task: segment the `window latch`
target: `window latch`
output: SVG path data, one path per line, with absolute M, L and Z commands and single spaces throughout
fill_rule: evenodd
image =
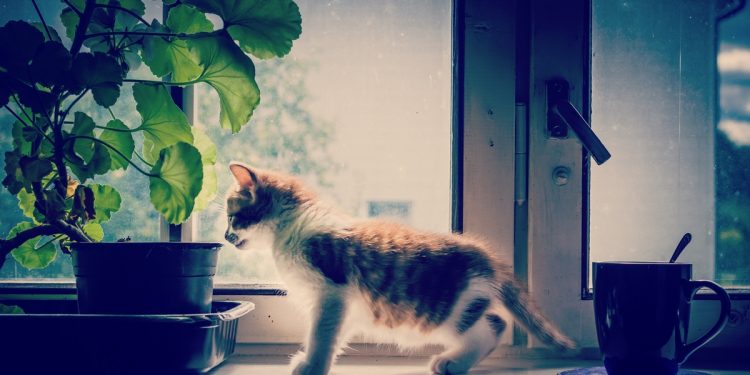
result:
M 572 129 L 585 148 L 592 156 L 597 164 L 601 165 L 612 156 L 607 149 L 591 128 L 584 118 L 572 104 L 569 95 L 569 83 L 563 79 L 558 78 L 546 81 L 547 95 L 547 127 L 549 136 L 553 138 L 567 138 L 568 134 L 568 126 Z

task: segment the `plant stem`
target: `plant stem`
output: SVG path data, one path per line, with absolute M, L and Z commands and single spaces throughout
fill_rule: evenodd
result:
M 141 130 L 137 129 L 133 129 L 131 128 L 125 129 L 121 129 L 111 128 L 104 126 L 96 125 L 93 127 L 100 129 L 106 130 L 109 131 L 127 133 L 133 133 Z
M 154 84 L 160 84 L 170 86 L 182 86 L 191 85 L 196 83 L 203 82 L 198 79 L 190 81 L 182 82 L 157 81 L 153 80 L 131 79 L 123 79 L 123 82 L 139 83 Z
M 128 48 L 133 45 L 141 43 L 143 40 L 143 38 L 141 38 L 136 41 L 134 41 L 121 47 L 118 47 L 118 50 L 123 50 Z
M 3 107 L 20 121 L 24 126 L 32 128 L 36 130 L 49 141 L 52 142 L 52 139 L 44 132 L 32 121 L 31 124 L 30 124 L 25 121 L 17 114 L 7 105 Z M 24 115 L 28 117 L 28 116 L 25 112 Z
M 52 224 L 59 229 L 61 233 L 66 235 L 72 239 L 70 240 L 81 242 L 91 242 L 91 239 L 81 230 L 75 226 L 68 223 L 61 219 L 59 219 L 52 222 Z
M 34 195 L 36 201 L 35 205 L 40 212 L 46 216 L 47 215 L 45 207 L 46 207 L 46 200 L 43 192 L 43 188 L 40 182 L 32 182 L 32 191 Z
M 33 124 L 34 122 L 34 118 L 28 114 L 24 107 L 21 105 L 19 100 L 15 94 L 11 96 L 16 104 L 27 120 Z
M 86 3 L 83 12 L 80 16 L 80 18 L 73 40 L 70 51 L 73 59 L 79 53 L 85 38 L 85 34 L 92 17 L 94 9 L 96 6 L 96 0 L 86 0 Z
M 37 13 L 40 20 L 44 27 L 46 33 L 49 40 L 53 40 L 47 24 L 44 19 L 36 2 L 36 0 L 32 0 L 33 5 Z
M 151 24 L 136 13 L 126 8 L 120 6 L 107 4 L 97 4 L 98 7 L 104 8 L 108 8 L 118 10 L 126 13 L 137 19 L 148 26 Z
M 84 35 L 84 39 L 87 39 L 104 36 L 125 35 L 135 35 L 150 36 L 173 37 L 179 37 L 183 38 L 188 36 L 188 34 L 180 33 L 149 32 L 141 31 L 113 31 L 109 32 L 104 32 L 89 34 Z
M 30 125 L 25 121 L 17 114 L 6 104 L 4 107 L 9 112 L 19 121 L 24 125 L 28 127 L 31 127 L 31 125 Z
M 70 111 L 79 100 L 87 94 L 89 89 L 85 89 L 80 95 L 76 97 L 66 109 L 62 113 L 63 122 L 65 118 L 66 118 Z

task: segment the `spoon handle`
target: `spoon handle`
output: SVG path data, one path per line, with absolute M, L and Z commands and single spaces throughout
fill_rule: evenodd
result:
M 690 233 L 686 233 L 682 238 L 678 244 L 671 257 L 669 261 L 669 263 L 674 263 L 682 252 L 692 239 L 692 235 Z

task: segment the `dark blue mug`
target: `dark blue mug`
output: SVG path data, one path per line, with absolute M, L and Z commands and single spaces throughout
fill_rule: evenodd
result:
M 680 366 L 691 354 L 718 334 L 727 322 L 731 306 L 729 296 L 723 288 L 714 282 L 702 280 L 692 280 L 692 264 L 657 262 L 595 262 L 593 266 L 594 288 L 594 304 L 597 335 L 605 366 L 609 375 L 633 374 L 676 375 Z M 700 288 L 709 288 L 719 296 L 721 307 L 719 319 L 708 332 L 692 343 L 687 343 L 691 300 Z

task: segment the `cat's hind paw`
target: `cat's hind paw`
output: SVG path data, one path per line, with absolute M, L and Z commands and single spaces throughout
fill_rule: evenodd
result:
M 453 359 L 440 355 L 438 355 L 433 357 L 430 363 L 430 370 L 433 375 L 462 375 L 467 374 L 468 369 L 464 370 L 455 370 L 456 364 L 451 360 Z
M 309 365 L 308 364 L 306 352 L 300 351 L 293 355 L 290 362 L 290 366 L 292 370 L 292 375 L 306 375 L 310 373 L 308 369 Z

